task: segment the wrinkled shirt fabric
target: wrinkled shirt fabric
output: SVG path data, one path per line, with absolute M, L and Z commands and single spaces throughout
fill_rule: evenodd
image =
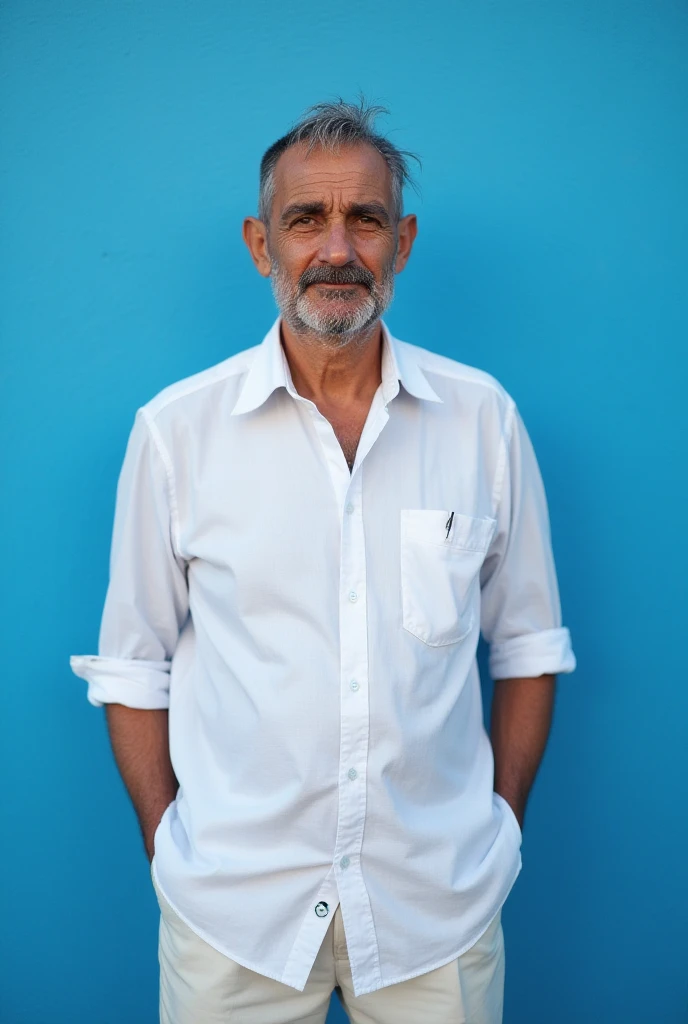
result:
M 98 655 L 75 655 L 70 661 L 94 706 L 114 702 L 140 709 L 169 709 L 170 753 L 179 788 L 155 832 L 153 874 L 168 903 L 201 938 L 238 963 L 302 991 L 336 906 L 340 905 L 357 996 L 432 970 L 459 956 L 478 939 L 498 913 L 521 868 L 521 831 L 510 805 L 494 791 L 493 751 L 485 729 L 476 651 L 480 633 L 488 641 L 490 674 L 496 679 L 571 672 L 575 666 L 569 632 L 562 624 L 545 493 L 532 446 L 514 402 L 493 376 L 394 338 L 383 323 L 382 379 L 369 411 L 351 472 L 331 426 L 312 402 L 296 394 L 280 339 L 279 319 L 261 343 L 166 389 L 137 411 L 118 485 L 111 563 Z

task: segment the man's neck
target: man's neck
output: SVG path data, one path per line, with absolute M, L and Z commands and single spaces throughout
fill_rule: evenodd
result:
M 366 332 L 351 339 L 347 344 L 335 347 L 329 344 L 329 339 L 319 339 L 300 335 L 292 331 L 285 322 L 281 320 L 281 340 L 297 393 L 319 405 L 334 405 L 342 407 L 362 403 L 369 404 L 381 380 L 382 328 L 379 319 Z

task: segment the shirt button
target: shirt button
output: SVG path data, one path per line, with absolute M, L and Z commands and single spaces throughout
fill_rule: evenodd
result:
M 349 779 L 353 781 L 357 778 L 357 774 L 358 774 L 355 768 L 350 768 L 347 774 Z
M 355 692 L 359 690 L 360 686 L 360 685 L 356 679 L 352 679 L 350 682 L 350 689 Z
M 345 506 L 345 512 L 348 514 L 352 514 L 354 511 L 354 505 L 348 502 Z
M 351 591 L 348 596 L 348 598 L 351 603 L 355 603 L 358 599 L 358 595 L 355 591 Z
M 329 912 L 329 905 L 325 902 L 319 902 L 315 907 L 315 914 L 319 917 L 326 917 Z
M 350 864 L 350 858 L 346 855 L 341 858 L 340 863 L 341 868 L 346 869 Z

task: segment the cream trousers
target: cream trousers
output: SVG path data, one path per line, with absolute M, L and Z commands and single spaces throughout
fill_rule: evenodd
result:
M 303 992 L 247 969 L 215 950 L 195 933 L 175 913 L 153 881 L 161 911 L 159 938 L 160 986 L 160 1024 L 325 1024 L 332 991 L 336 986 L 351 1024 L 502 1024 L 505 957 L 500 912 L 474 946 L 449 964 L 417 977 L 356 998 L 354 994 L 340 908 L 336 909 Z

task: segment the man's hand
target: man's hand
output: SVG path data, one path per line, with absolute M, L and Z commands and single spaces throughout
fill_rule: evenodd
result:
M 119 704 L 106 704 L 106 714 L 111 744 L 117 765 L 137 814 L 147 856 L 150 864 L 153 858 L 155 832 L 165 810 L 175 797 L 178 789 L 178 783 L 171 765 L 169 750 L 168 713 L 166 709 L 145 710 L 132 708 Z
M 551 674 L 532 678 L 514 678 L 495 681 L 491 715 L 491 737 L 494 755 L 495 771 L 494 790 L 509 802 L 523 830 L 527 800 L 545 749 L 550 729 L 554 703 L 556 677 Z

